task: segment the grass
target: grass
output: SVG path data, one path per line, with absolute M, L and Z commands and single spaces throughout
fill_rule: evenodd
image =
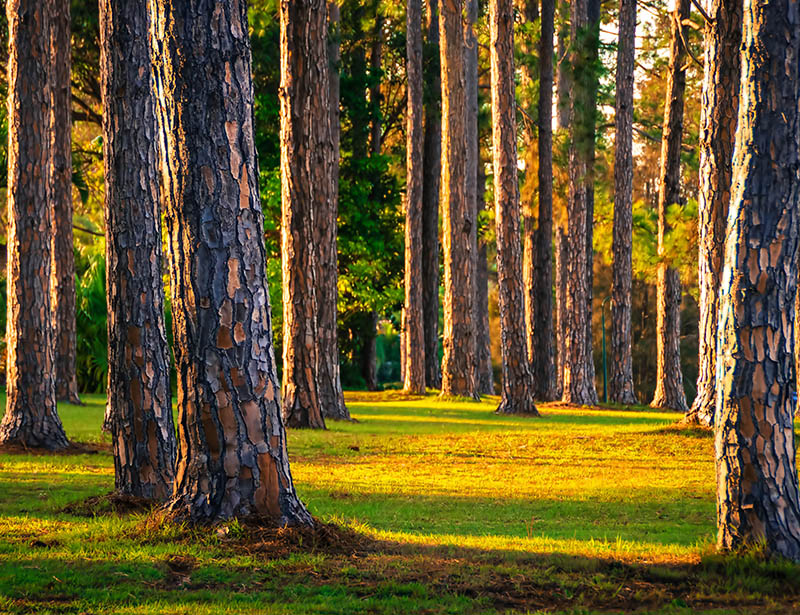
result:
M 493 415 L 496 398 L 480 403 L 406 397 L 398 393 L 349 393 L 346 400 L 357 423 L 331 423 L 328 431 L 293 431 L 288 435 L 292 470 L 299 494 L 316 518 L 355 533 L 368 547 L 335 552 L 301 535 L 280 552 L 248 541 L 248 527 L 233 523 L 224 528 L 190 528 L 160 521 L 153 515 L 79 517 L 60 512 L 68 505 L 113 489 L 113 460 L 107 447 L 88 455 L 0 455 L 0 612 L 17 613 L 542 613 L 648 612 L 657 613 L 791 613 L 800 608 L 800 568 L 789 563 L 764 561 L 757 553 L 723 557 L 713 554 L 715 526 L 713 440 L 706 432 L 673 429 L 679 415 L 642 408 L 591 409 L 542 404 L 540 419 Z M 62 405 L 58 410 L 71 440 L 102 445 L 109 441 L 100 431 L 105 398 L 85 395 L 86 407 Z

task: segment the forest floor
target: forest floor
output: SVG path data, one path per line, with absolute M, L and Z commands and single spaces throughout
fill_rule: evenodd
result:
M 321 524 L 315 532 L 270 531 L 235 522 L 217 528 L 191 528 L 166 521 L 138 506 L 96 500 L 88 517 L 86 499 L 110 493 L 115 474 L 108 438 L 100 433 L 105 399 L 86 395 L 87 406 L 59 406 L 68 437 L 83 446 L 61 456 L 0 449 L 0 613 L 269 614 L 408 613 L 800 613 L 800 566 L 765 560 L 756 553 L 723 557 L 713 553 L 715 525 L 713 439 L 709 432 L 675 428 L 679 415 L 642 408 L 591 409 L 541 404 L 542 419 L 493 415 L 496 398 L 480 403 L 448 402 L 389 393 L 347 393 L 347 401 L 357 423 L 330 423 L 328 431 L 292 431 L 289 435 L 290 458 L 298 493 Z

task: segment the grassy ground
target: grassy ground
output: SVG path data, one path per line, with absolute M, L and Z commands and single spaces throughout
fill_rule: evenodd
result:
M 234 522 L 223 528 L 186 528 L 147 514 L 72 516 L 63 507 L 113 489 L 113 462 L 107 446 L 89 455 L 0 455 L 0 613 L 464 613 L 613 612 L 696 613 L 798 612 L 800 605 L 800 568 L 785 563 L 761 561 L 757 554 L 724 558 L 714 555 L 713 440 L 708 433 L 675 429 L 676 414 L 640 409 L 585 409 L 543 405 L 541 419 L 494 416 L 495 399 L 483 403 L 441 402 L 434 397 L 408 399 L 398 394 L 347 394 L 355 423 L 333 423 L 327 432 L 294 431 L 288 436 L 293 473 L 299 493 L 317 518 L 354 533 L 353 544 L 337 545 L 315 535 L 280 534 L 255 540 L 248 528 Z M 105 399 L 87 396 L 85 407 L 59 407 L 68 434 L 74 441 L 107 444 L 100 432 Z

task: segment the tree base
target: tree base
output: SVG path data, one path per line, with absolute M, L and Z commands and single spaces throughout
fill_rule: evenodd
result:
M 52 451 L 59 451 L 67 449 L 70 445 L 59 419 L 48 417 L 38 421 L 35 425 L 22 416 L 7 413 L 0 427 L 0 445 L 16 445 L 26 448 L 46 449 Z
M 508 399 L 504 396 L 495 411 L 496 414 L 514 415 L 525 416 L 539 417 L 541 416 L 536 407 L 533 399 L 529 399 L 522 402 L 514 402 Z

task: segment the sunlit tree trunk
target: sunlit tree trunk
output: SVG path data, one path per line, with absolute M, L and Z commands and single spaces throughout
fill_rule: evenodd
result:
M 482 236 L 478 241 L 478 251 L 476 271 L 476 301 L 477 305 L 476 330 L 477 389 L 480 395 L 495 395 L 493 369 L 491 353 L 491 344 L 489 314 L 489 294 L 488 281 L 489 275 L 487 253 L 487 241 Z M 477 178 L 478 211 L 482 211 L 486 206 L 485 196 L 486 190 L 486 178 L 483 161 L 479 159 Z
M 103 104 L 103 141 L 106 197 L 105 209 L 108 324 L 108 413 L 115 465 L 115 486 L 118 491 L 144 498 L 165 499 L 172 494 L 175 466 L 176 444 L 171 402 L 170 363 L 164 319 L 164 294 L 162 274 L 162 250 L 156 143 L 156 118 L 151 87 L 151 71 L 141 69 L 149 66 L 147 0 L 100 0 L 101 73 Z
M 742 39 L 742 23 L 743 3 L 739 0 L 728 2 L 709 0 L 706 4 L 712 23 L 706 24 L 705 41 L 705 67 L 703 87 L 703 101 L 701 106 L 699 218 L 698 222 L 699 240 L 699 342 L 697 394 L 686 419 L 703 425 L 713 425 L 716 405 L 716 337 L 719 309 L 718 301 L 724 254 L 725 232 L 731 193 L 732 162 L 737 120 L 740 77 L 740 47 Z
M 407 88 L 408 94 L 406 138 L 407 142 L 405 234 L 405 302 L 403 314 L 404 388 L 409 393 L 424 393 L 426 384 L 425 371 L 425 354 L 422 291 L 422 237 L 423 139 L 422 28 L 422 0 L 410 0 L 407 4 Z
M 0 442 L 52 449 L 63 449 L 69 445 L 57 412 L 55 390 L 54 339 L 51 318 L 50 282 L 52 249 L 52 216 L 50 204 L 51 124 L 51 65 L 50 48 L 52 1 L 8 0 L 6 7 L 9 30 L 8 87 L 7 264 L 7 407 L 0 428 Z
M 669 408 L 684 412 L 688 410 L 685 397 L 680 359 L 680 319 L 681 285 L 678 271 L 670 265 L 665 243 L 669 228 L 667 213 L 669 206 L 680 202 L 680 154 L 682 139 L 684 108 L 684 95 L 686 83 L 685 50 L 686 27 L 683 22 L 689 18 L 690 0 L 676 0 L 675 10 L 671 14 L 670 56 L 662 137 L 661 162 L 658 207 L 658 254 L 660 259 L 657 277 L 657 361 L 656 390 L 650 407 Z
M 439 332 L 439 270 L 440 266 L 439 237 L 439 196 L 441 168 L 441 85 L 439 53 L 439 29 L 438 0 L 429 0 L 426 4 L 427 8 L 426 41 L 431 54 L 426 63 L 425 80 L 425 115 L 423 167 L 422 244 L 423 305 L 426 385 L 431 388 L 441 388 L 441 375 L 438 338 Z
M 767 3 L 746 3 L 744 12 L 740 109 L 733 166 L 732 187 L 720 297 L 716 434 L 718 546 L 728 551 L 756 545 L 770 554 L 800 561 L 800 506 L 793 420 L 795 405 L 792 398 L 796 390 L 793 350 L 794 305 L 797 288 L 797 261 L 800 220 L 797 204 L 800 194 L 800 112 L 798 108 L 800 39 L 796 1 L 774 0 Z
M 538 414 L 534 402 L 534 381 L 528 359 L 525 330 L 524 297 L 522 278 L 522 259 L 520 241 L 520 201 L 517 168 L 514 68 L 513 0 L 490 0 L 490 38 L 494 180 L 498 283 L 501 332 L 502 380 L 502 397 L 497 413 Z
M 295 493 L 289 466 L 272 341 L 272 329 L 253 125 L 253 90 L 246 0 L 233 0 L 216 6 L 203 0 L 148 0 L 151 23 L 151 60 L 154 66 L 164 203 L 170 240 L 172 308 L 178 388 L 179 451 L 172 509 L 193 521 L 208 521 L 257 513 L 271 517 L 276 525 L 310 525 L 314 522 Z M 306 28 L 292 2 L 281 5 L 282 22 Z M 315 31 L 325 48 L 326 11 L 316 3 L 312 15 L 321 15 L 322 23 Z M 316 91 L 327 97 L 327 81 L 316 80 Z M 290 40 L 285 27 L 281 33 L 281 48 L 289 49 Z M 287 80 L 282 87 L 293 96 L 297 85 Z M 329 125 L 327 105 L 323 125 Z
M 80 404 L 76 374 L 76 362 L 77 348 L 75 304 L 75 269 L 73 247 L 73 230 L 71 120 L 70 4 L 68 0 L 50 0 L 52 8 L 51 38 L 53 63 L 52 112 L 52 129 L 51 200 L 53 215 L 52 238 L 51 304 L 55 349 L 55 383 L 57 399 Z
M 465 153 L 466 149 L 464 56 L 462 17 L 463 4 L 461 0 L 443 0 L 441 7 L 440 32 L 442 91 L 442 116 L 444 120 L 442 132 L 442 171 L 444 279 L 444 353 L 442 369 L 442 395 L 478 398 L 475 383 L 475 339 L 473 321 L 473 285 L 474 255 L 472 238 L 476 221 L 466 197 L 465 178 L 467 174 Z
M 609 401 L 621 404 L 637 404 L 633 381 L 631 315 L 632 295 L 632 259 L 633 129 L 634 77 L 635 58 L 636 0 L 620 0 L 616 72 L 614 192 L 612 291 L 612 315 L 610 343 L 611 357 L 608 390 Z

